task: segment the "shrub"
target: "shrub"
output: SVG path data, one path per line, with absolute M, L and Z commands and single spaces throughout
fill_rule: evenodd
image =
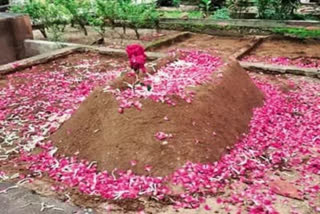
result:
M 208 17 L 211 10 L 212 5 L 212 1 L 210 0 L 201 0 L 200 5 L 199 3 L 199 7 L 202 11 L 206 17 Z
M 87 24 L 88 20 L 88 16 L 90 13 L 90 5 L 89 1 L 83 0 L 55 0 L 55 2 L 53 2 L 57 5 L 60 5 L 66 8 L 69 12 L 70 15 L 71 13 L 72 18 L 71 20 L 73 24 L 78 24 L 83 31 L 85 35 L 89 35 L 85 26 Z
M 213 19 L 218 20 L 223 20 L 230 19 L 230 13 L 229 9 L 224 7 L 224 8 L 219 9 L 215 11 L 212 17 Z

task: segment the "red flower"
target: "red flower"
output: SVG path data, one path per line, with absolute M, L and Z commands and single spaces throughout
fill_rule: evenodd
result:
M 145 72 L 145 68 L 144 64 L 146 63 L 146 56 L 144 50 L 144 49 L 141 45 L 137 44 L 134 44 L 127 46 L 126 51 L 129 59 L 130 65 L 131 68 L 135 70 L 141 70 L 144 72 Z
M 128 45 L 126 49 L 127 54 L 130 59 L 133 56 L 138 56 L 142 55 L 145 56 L 144 48 L 139 44 L 131 44 L 133 45 Z
M 146 57 L 142 55 L 138 55 L 140 56 L 132 56 L 130 59 L 130 67 L 135 70 L 143 70 L 141 71 L 145 72 L 145 67 L 144 65 L 146 61 Z

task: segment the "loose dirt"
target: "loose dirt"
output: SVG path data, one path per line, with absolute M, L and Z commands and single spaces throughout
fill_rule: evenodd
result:
M 179 43 L 174 44 L 169 47 L 162 47 L 155 51 L 166 52 L 175 49 L 200 49 L 223 57 L 227 57 L 229 56 L 244 46 L 249 43 L 250 39 L 246 38 L 226 37 L 222 37 L 198 34 L 195 34 L 194 36 Z
M 4 77 L 3 79 L 0 79 L 0 88 L 6 87 L 7 83 L 7 81 Z
M 218 78 L 219 71 L 214 73 L 213 82 L 196 88 L 196 95 L 191 105 L 178 98 L 174 98 L 177 104 L 174 108 L 167 104 L 157 103 L 148 99 L 142 101 L 143 107 L 142 112 L 132 108 L 121 114 L 117 112 L 118 104 L 112 94 L 104 93 L 101 88 L 93 92 L 82 104 L 78 110 L 51 138 L 55 145 L 59 147 L 60 154 L 72 155 L 78 151 L 81 158 L 97 161 L 100 169 L 114 170 L 115 168 L 123 170 L 131 169 L 138 174 L 149 174 L 144 170 L 147 165 L 152 167 L 151 174 L 159 176 L 168 175 L 188 161 L 203 163 L 217 161 L 228 146 L 232 146 L 242 134 L 248 131 L 248 125 L 252 116 L 253 108 L 262 105 L 263 96 L 243 69 L 235 62 L 225 67 L 222 72 L 223 77 Z M 155 138 L 155 134 L 159 131 L 172 134 L 173 137 L 161 142 Z M 138 163 L 134 166 L 130 165 L 132 160 Z
M 274 38 L 270 38 L 265 41 L 253 51 L 250 54 L 250 55 L 274 57 L 285 56 L 291 58 L 300 58 L 304 57 L 315 58 L 319 58 L 320 54 L 320 42 L 315 40 L 311 40 L 305 39 L 306 40 L 290 38 L 281 39 L 276 37 Z
M 40 72 L 53 71 L 62 71 L 62 70 L 70 75 L 73 75 L 74 71 L 85 70 L 90 67 L 89 71 L 93 69 L 96 72 L 108 72 L 108 71 L 127 67 L 127 59 L 124 57 L 104 55 L 98 53 L 90 52 L 86 52 L 82 53 L 75 53 L 64 57 L 58 58 L 49 62 L 44 64 L 40 64 L 32 67 L 21 70 L 19 73 L 22 73 L 26 71 Z M 9 75 L 4 76 L 0 76 L 0 88 L 6 87 L 8 82 Z M 22 84 L 29 79 L 15 77 L 13 84 Z
M 105 72 L 111 69 L 116 69 L 122 67 L 123 67 L 127 64 L 127 60 L 126 57 L 113 56 L 107 55 L 103 55 L 98 53 L 92 52 L 86 52 L 82 53 L 74 53 L 62 58 L 58 58 L 54 60 L 49 63 L 37 65 L 37 70 L 41 70 L 46 71 L 49 69 L 62 68 L 67 66 L 68 67 L 72 70 L 75 65 L 75 69 L 79 69 L 79 64 L 83 63 L 84 64 L 90 64 L 94 65 L 95 72 Z

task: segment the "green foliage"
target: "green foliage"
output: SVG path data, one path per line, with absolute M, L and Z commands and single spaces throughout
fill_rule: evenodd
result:
M 90 2 L 86 0 L 53 0 L 55 5 L 60 5 L 68 10 L 69 14 L 71 14 L 72 18 L 72 20 L 71 20 L 73 24 L 78 24 L 84 32 L 85 35 L 88 35 L 85 25 L 87 24 L 88 16 L 90 13 Z
M 272 16 L 271 13 L 272 15 L 272 10 L 269 9 L 269 1 L 271 0 L 256 0 L 256 4 L 258 11 L 258 17 L 261 18 L 267 18 Z
M 52 25 L 47 29 L 49 34 L 48 38 L 50 41 L 54 41 L 59 42 L 57 41 L 62 41 L 63 30 L 62 30 L 61 26 L 57 24 L 54 24 Z
M 275 28 L 271 30 L 273 31 L 271 32 L 276 33 L 281 35 L 285 35 L 294 36 L 300 38 L 320 38 L 320 30 L 316 29 L 312 29 L 298 28 Z
M 138 32 L 138 29 L 142 27 L 147 25 L 150 27 L 157 27 L 159 20 L 159 15 L 157 11 L 156 10 L 155 5 L 143 4 L 138 4 L 126 3 L 120 8 L 123 10 L 121 14 L 123 14 L 122 20 L 128 21 L 127 22 L 130 28 L 134 29 L 138 40 L 140 36 Z
M 200 1 L 199 7 L 207 18 L 209 15 L 212 4 L 212 1 L 210 0 L 201 0 L 201 3 Z
M 265 19 L 269 19 L 284 20 L 293 18 L 295 9 L 297 8 L 300 2 L 299 0 L 256 0 L 256 4 L 258 9 L 258 14 L 259 18 Z
M 224 20 L 231 19 L 230 17 L 230 13 L 229 9 L 224 7 L 224 8 L 219 9 L 215 11 L 212 17 L 213 19 L 218 20 Z
M 38 23 L 43 21 L 44 17 L 42 16 L 45 16 L 47 12 L 46 4 L 40 1 L 31 1 L 31 2 L 21 5 L 14 5 L 10 7 L 10 11 L 14 13 L 17 13 L 28 14 L 34 23 Z
M 180 0 L 173 0 L 173 6 L 178 7 L 179 7 L 179 6 L 181 2 Z
M 15 5 L 10 8 L 11 11 L 17 13 L 23 13 L 28 14 L 31 18 L 34 24 L 39 24 L 43 25 L 45 29 L 51 28 L 50 31 L 53 31 L 55 35 L 58 35 L 57 30 L 63 30 L 66 24 L 70 23 L 74 23 L 79 25 L 87 36 L 87 31 L 85 27 L 87 23 L 88 15 L 90 11 L 90 6 L 88 1 L 68 0 L 31 0 L 24 4 Z
M 192 19 L 193 18 L 201 18 L 202 16 L 202 15 L 201 11 L 189 11 L 188 13 L 188 17 Z
M 195 18 L 202 18 L 202 12 L 200 11 L 195 11 L 183 12 L 176 10 L 178 11 L 165 11 L 161 13 L 162 17 L 167 18 L 181 18 L 182 15 L 186 13 L 188 13 L 188 18 L 194 19 Z
M 154 27 L 158 26 L 159 19 L 159 15 L 154 4 L 134 4 L 127 0 L 95 0 L 94 5 L 94 16 L 88 18 L 89 24 L 95 27 L 102 37 L 104 37 L 105 29 L 106 26 L 110 26 L 110 24 L 113 29 L 117 26 L 122 26 L 124 34 L 126 31 L 126 27 L 132 28 L 136 33 L 138 39 L 140 36 L 138 29 L 144 26 Z
M 119 1 L 109 0 L 96 0 L 94 3 L 94 12 L 93 10 L 94 16 L 88 16 L 88 21 L 91 26 L 95 27 L 95 28 L 101 35 L 103 38 L 105 33 L 107 24 L 111 25 L 113 29 L 116 25 L 115 21 L 121 17 L 121 13 Z
M 55 40 L 61 40 L 61 33 L 63 30 L 65 25 L 71 21 L 71 15 L 67 9 L 61 5 L 50 2 L 43 1 L 39 0 L 33 0 L 25 4 L 19 5 L 15 5 L 10 7 L 10 11 L 16 13 L 28 14 L 32 20 L 34 25 L 42 25 L 44 30 L 47 30 L 51 32 L 53 36 L 52 39 Z

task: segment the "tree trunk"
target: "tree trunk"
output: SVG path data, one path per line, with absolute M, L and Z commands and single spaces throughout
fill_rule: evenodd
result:
M 41 33 L 44 37 L 45 38 L 47 39 L 47 36 L 45 28 L 41 28 L 40 31 Z
M 88 33 L 86 28 L 84 24 L 83 23 L 79 23 L 81 28 L 84 32 L 85 36 L 88 36 Z
M 134 28 L 135 33 L 138 40 L 140 39 L 140 35 L 137 28 Z

